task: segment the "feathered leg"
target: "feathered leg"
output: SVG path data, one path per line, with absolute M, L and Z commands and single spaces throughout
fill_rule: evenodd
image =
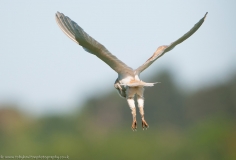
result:
M 136 113 L 135 103 L 134 98 L 135 92 L 133 92 L 133 89 L 129 87 L 128 89 L 127 87 L 127 95 L 126 93 L 127 97 L 126 98 L 129 106 L 131 110 L 131 115 L 132 113 L 133 120 L 131 128 L 133 131 L 137 129 Z
M 136 130 L 137 128 L 136 113 L 135 103 L 133 98 L 128 98 L 127 101 L 131 110 L 132 115 L 133 119 L 132 125 L 131 128 L 132 130 Z
M 144 97 L 143 96 L 144 88 L 142 88 L 140 87 L 137 94 L 137 99 L 139 110 L 141 116 L 142 124 L 142 128 L 145 129 L 146 127 L 146 130 L 149 126 L 145 120 L 144 117 Z
M 137 94 L 137 99 L 139 110 L 141 116 L 142 124 L 142 128 L 145 129 L 146 127 L 146 130 L 149 126 L 145 120 L 144 117 L 144 98 L 138 95 Z

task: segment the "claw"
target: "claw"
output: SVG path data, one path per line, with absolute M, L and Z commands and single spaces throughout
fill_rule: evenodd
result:
M 143 118 L 142 122 L 142 126 L 143 130 L 146 129 L 146 131 L 148 127 L 149 129 L 149 126 L 145 120 Z
M 137 121 L 133 121 L 131 128 L 133 131 L 137 131 Z

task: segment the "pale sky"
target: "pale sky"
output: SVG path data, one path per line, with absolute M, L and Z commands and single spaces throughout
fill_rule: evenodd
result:
M 101 0 L 94 1 L 90 0 L 84 1 L 76 0 L 72 1 L 53 0 L 49 1 L 43 0 L 39 1 L 21 0 L 0 0 L 0 7 L 0 43 L 1 47 L 0 54 L 0 104 L 10 102 L 20 104 L 22 110 L 37 114 L 51 112 L 59 112 L 71 110 L 73 105 L 77 103 L 81 104 L 92 95 L 100 95 L 113 89 L 113 85 L 117 75 L 112 69 L 95 56 L 86 52 L 78 45 L 71 40 L 60 30 L 55 21 L 55 13 L 59 11 L 69 17 L 84 29 L 87 33 L 106 47 L 112 53 L 132 68 L 136 68 L 146 61 L 160 45 L 167 45 L 174 41 L 184 34 L 208 12 L 206 20 L 199 30 L 190 38 L 160 58 L 149 68 L 140 75 L 145 81 L 153 74 L 159 73 L 167 67 L 175 76 L 178 84 L 187 89 L 193 89 L 226 81 L 236 70 L 236 49 L 235 40 L 236 34 L 235 30 L 236 26 L 236 0 L 200 0 L 196 1 L 186 0 L 173 0 L 159 1 L 155 0 L 146 2 L 142 0 L 128 1 L 121 0 L 117 1 Z

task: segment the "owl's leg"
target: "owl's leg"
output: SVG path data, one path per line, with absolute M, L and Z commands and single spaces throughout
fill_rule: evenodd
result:
M 131 110 L 131 115 L 132 113 L 133 120 L 131 128 L 133 131 L 137 129 L 136 113 L 135 103 L 133 98 L 127 98 L 127 101 Z
M 136 113 L 136 111 L 134 97 L 134 93 L 132 93 L 132 88 L 128 88 L 127 91 L 127 95 L 126 93 L 127 97 L 126 98 L 129 106 L 131 110 L 131 115 L 132 113 L 133 120 L 131 128 L 134 132 L 137 128 Z
M 142 128 L 145 129 L 146 127 L 146 130 L 149 126 L 145 120 L 144 117 L 144 102 L 143 93 L 144 89 L 142 88 L 141 87 L 137 95 L 137 99 L 139 110 L 141 116 L 142 124 Z

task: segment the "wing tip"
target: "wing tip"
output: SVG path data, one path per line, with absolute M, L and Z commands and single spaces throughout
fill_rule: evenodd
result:
M 206 14 L 204 16 L 204 20 L 205 20 L 208 13 L 207 11 Z
M 55 14 L 55 17 L 58 18 L 60 17 L 60 12 L 57 11 Z
M 59 23 L 60 20 L 59 20 L 61 16 L 61 13 L 57 11 L 55 14 L 55 18 L 58 25 L 60 26 Z
M 58 10 L 55 14 L 56 17 L 59 18 L 65 15 L 62 14 L 64 13 L 59 12 Z

